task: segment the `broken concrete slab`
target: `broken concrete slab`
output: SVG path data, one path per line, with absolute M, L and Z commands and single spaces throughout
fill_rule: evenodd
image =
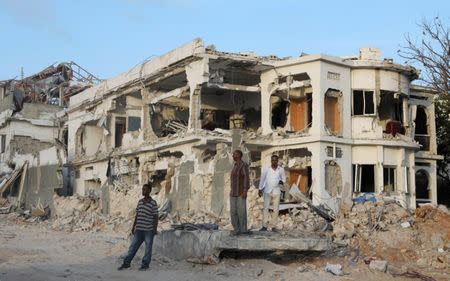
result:
M 254 233 L 250 235 L 245 235 L 233 236 L 227 231 L 206 231 L 198 230 L 194 231 L 174 230 L 163 231 L 156 236 L 154 246 L 156 251 L 172 259 L 179 260 L 193 258 L 201 260 L 206 260 L 211 256 L 218 257 L 222 251 L 258 251 L 262 252 L 281 251 L 325 251 L 332 249 L 332 244 L 330 239 L 321 237 L 293 237 L 283 236 L 279 234 L 266 235 L 258 233 Z

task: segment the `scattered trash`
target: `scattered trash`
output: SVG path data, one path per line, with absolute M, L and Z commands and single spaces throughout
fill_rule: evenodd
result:
M 437 280 L 432 277 L 425 275 L 413 270 L 408 270 L 408 271 L 401 273 L 395 274 L 397 273 L 392 273 L 392 274 L 394 277 L 399 276 L 404 276 L 410 278 L 417 278 L 426 281 L 435 281 Z
M 263 273 L 263 269 L 260 269 L 257 274 L 258 277 L 262 275 Z
M 353 198 L 352 199 L 353 202 L 358 203 L 371 202 L 375 202 L 377 201 L 374 195 L 374 194 L 369 193 L 365 193 L 357 197 Z

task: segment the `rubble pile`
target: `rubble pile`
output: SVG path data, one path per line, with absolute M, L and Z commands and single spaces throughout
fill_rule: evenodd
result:
M 133 187 L 119 191 L 111 190 L 109 192 L 110 205 L 109 207 L 111 217 L 126 219 L 133 219 L 135 214 L 136 204 L 142 197 L 141 192 L 142 194 L 141 188 L 136 186 L 137 187 Z
M 110 189 L 108 193 L 109 197 L 109 214 L 104 210 L 108 207 L 102 205 L 102 200 L 95 197 L 83 197 L 79 196 L 65 197 L 54 196 L 54 202 L 55 208 L 54 219 L 51 226 L 54 230 L 75 231 L 110 231 L 122 233 L 129 233 L 134 219 L 137 202 L 141 199 L 141 188 L 137 186 L 128 186 L 119 189 L 115 187 Z M 171 217 L 169 216 L 160 222 L 159 230 L 168 229 L 173 222 Z M 155 198 L 160 208 L 160 213 L 167 212 L 160 207 L 168 208 L 166 202 L 159 202 L 158 197 Z
M 55 213 L 55 218 L 51 224 L 52 229 L 61 231 L 62 230 L 71 232 L 74 231 L 98 231 L 105 230 L 105 225 L 108 218 L 101 214 L 101 212 L 99 200 L 87 197 L 72 196 L 72 197 L 54 197 Z
M 258 189 L 253 187 L 248 190 L 247 196 L 248 208 L 248 224 L 251 229 L 260 228 L 262 224 L 262 216 L 263 198 L 258 196 Z
M 450 268 L 450 214 L 446 208 L 437 208 L 429 204 L 418 207 L 414 212 L 406 209 L 395 202 L 386 202 L 381 200 L 376 202 L 367 202 L 355 204 L 350 212 L 337 218 L 333 223 L 333 239 L 335 243 L 357 249 L 365 262 L 369 263 L 373 260 L 385 260 L 392 265 L 408 265 L 425 269 L 441 270 Z
M 297 234 L 317 232 L 324 232 L 327 228 L 327 222 L 321 217 L 312 211 L 306 204 L 302 204 L 302 208 L 293 208 L 289 214 L 279 216 L 279 222 L 277 228 L 285 231 L 289 231 L 290 234 Z
M 386 203 L 384 201 L 372 202 L 368 201 L 361 204 L 355 204 L 352 208 L 348 216 L 342 216 L 333 222 L 333 230 L 334 242 L 341 244 L 348 244 L 353 236 L 357 234 L 367 237 L 373 232 L 379 230 L 381 231 L 386 230 L 392 225 L 400 225 L 400 223 L 409 222 L 413 223 L 414 219 L 411 212 L 410 212 L 394 202 Z
M 306 203 L 303 202 L 299 204 L 295 204 L 295 207 L 290 208 L 288 213 L 285 214 L 279 213 L 277 228 L 292 235 L 319 231 L 321 232 L 327 229 L 327 221 L 313 211 Z M 259 229 L 262 225 L 262 220 L 263 198 L 258 196 L 258 189 L 252 188 L 248 191 L 248 195 L 249 225 L 251 229 Z
M 55 213 L 54 219 L 51 227 L 56 230 L 75 231 L 112 231 L 122 233 L 126 233 L 130 231 L 135 214 L 136 205 L 138 201 L 142 197 L 141 192 L 141 188 L 137 186 L 119 186 L 114 185 L 109 188 L 107 201 L 109 202 L 109 206 L 102 206 L 102 201 L 100 198 L 75 196 L 69 197 L 54 197 Z

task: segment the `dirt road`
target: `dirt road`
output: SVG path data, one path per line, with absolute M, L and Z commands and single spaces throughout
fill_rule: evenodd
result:
M 21 280 L 45 281 L 62 280 L 159 280 L 266 280 L 274 281 L 281 280 L 362 280 L 411 280 L 400 277 L 395 278 L 386 273 L 370 271 L 367 267 L 359 265 L 348 267 L 344 264 L 345 276 L 334 276 L 324 271 L 324 260 L 316 261 L 305 265 L 304 261 L 294 261 L 284 265 L 276 264 L 264 259 L 224 259 L 217 265 L 202 265 L 185 262 L 176 262 L 154 253 L 153 259 L 149 270 L 145 272 L 137 271 L 143 252 L 138 252 L 131 269 L 123 271 L 116 271 L 121 261 L 120 257 L 126 252 L 129 242 L 127 238 L 122 235 L 114 233 L 86 232 L 75 232 L 71 233 L 49 230 L 48 224 L 40 223 L 17 222 L 9 220 L 7 215 L 0 215 L 0 281 Z M 345 262 L 345 258 L 340 258 L 341 263 Z

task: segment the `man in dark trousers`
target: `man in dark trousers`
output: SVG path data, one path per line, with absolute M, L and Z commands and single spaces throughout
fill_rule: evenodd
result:
M 147 270 L 151 261 L 152 251 L 152 247 L 154 236 L 157 232 L 158 216 L 158 207 L 156 201 L 150 197 L 151 187 L 148 183 L 142 186 L 142 194 L 145 198 L 140 199 L 137 205 L 135 218 L 132 229 L 133 239 L 128 251 L 128 253 L 124 260 L 122 265 L 117 270 L 122 270 L 130 267 L 131 262 L 142 243 L 145 241 L 145 253 L 143 257 L 141 266 L 139 270 Z
M 242 161 L 242 156 L 243 154 L 241 150 L 235 150 L 233 153 L 233 158 L 234 162 L 231 174 L 230 206 L 230 210 L 231 222 L 234 229 L 234 234 L 238 235 L 241 234 L 248 234 L 247 225 L 247 210 L 246 203 L 247 193 L 250 186 L 248 165 Z

